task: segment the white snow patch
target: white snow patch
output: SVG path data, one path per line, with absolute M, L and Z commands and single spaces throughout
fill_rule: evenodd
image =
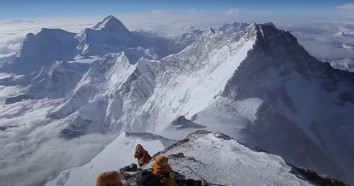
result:
M 188 178 L 204 180 L 209 183 L 213 184 L 230 185 L 299 185 L 312 185 L 308 182 L 300 179 L 291 173 L 291 169 L 281 157 L 261 152 L 257 152 L 253 151 L 231 139 L 224 139 L 222 135 L 218 137 L 218 134 L 208 134 L 201 137 L 191 138 L 188 142 L 168 150 L 164 155 L 183 153 L 187 158 L 171 158 L 169 162 L 174 170 L 183 174 Z
M 150 156 L 165 148 L 159 140 L 149 140 L 139 139 L 135 138 L 131 139 L 125 136 L 125 133 L 122 133 L 119 137 L 114 140 L 111 144 L 107 145 L 105 149 L 88 163 L 80 167 L 73 168 L 62 172 L 57 178 L 47 183 L 46 186 L 62 186 L 85 185 L 94 185 L 97 177 L 100 173 L 111 170 L 116 170 L 132 163 L 136 163 L 136 159 L 134 157 L 135 148 L 137 144 L 140 144 L 149 152 Z

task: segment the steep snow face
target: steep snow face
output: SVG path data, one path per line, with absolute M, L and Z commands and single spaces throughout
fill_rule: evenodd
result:
M 64 118 L 70 115 L 68 122 L 69 124 L 68 129 L 63 131 L 62 135 L 66 137 L 70 138 L 90 132 L 106 132 L 105 128 L 107 127 L 111 130 L 116 131 L 122 127 L 121 125 L 109 125 L 122 116 L 123 112 L 123 98 L 118 94 L 116 94 L 117 89 L 123 86 L 123 85 L 132 74 L 136 68 L 136 65 L 131 65 L 123 53 L 118 54 L 113 54 L 107 55 L 104 59 L 95 61 L 92 65 L 90 69 L 83 77 L 74 90 L 72 96 L 68 96 L 66 102 L 58 107 L 49 115 L 53 118 Z M 99 113 L 94 111 L 99 108 Z
M 94 126 L 95 130 L 104 132 L 121 130 L 124 125 L 124 130 L 138 132 L 151 131 L 156 132 L 163 131 L 176 118 L 181 115 L 192 116 L 192 113 L 196 113 L 206 108 L 221 92 L 239 64 L 245 58 L 255 41 L 255 33 L 237 33 L 229 32 L 219 34 L 205 33 L 197 42 L 180 53 L 169 56 L 159 61 L 150 61 L 142 59 L 135 65 L 131 65 L 124 54 L 110 55 L 105 59 L 94 64 L 78 85 L 71 98 L 50 115 L 55 118 L 72 117 L 82 119 L 86 122 L 77 122 L 81 127 L 74 127 L 77 123 L 70 119 L 69 134 L 80 128 L 84 131 L 92 131 L 82 126 Z M 98 108 L 102 111 L 94 115 L 90 111 Z
M 247 52 L 250 50 L 255 42 L 255 33 L 251 31 L 246 33 L 235 33 L 231 32 L 223 33 L 221 32 L 214 34 L 210 32 L 203 34 L 199 40 L 180 53 L 172 55 L 154 63 L 148 65 L 153 72 L 156 79 L 156 88 L 153 94 L 142 108 L 141 115 L 149 115 L 149 118 L 143 122 L 150 125 L 149 131 L 161 132 L 178 116 L 183 115 L 190 117 L 209 106 L 223 90 L 227 82 L 243 59 L 247 56 Z
M 132 163 L 136 163 L 136 159 L 134 158 L 135 148 L 137 144 L 140 144 L 152 155 L 162 150 L 166 147 L 162 144 L 169 145 L 174 141 L 169 141 L 161 137 L 151 135 L 147 134 L 129 134 L 123 133 L 110 144 L 99 154 L 88 163 L 80 167 L 69 169 L 64 171 L 55 179 L 46 184 L 46 186 L 62 186 L 85 185 L 95 185 L 97 175 L 108 170 L 116 170 Z
M 352 111 L 354 107 L 353 101 L 354 83 L 354 77 L 352 73 L 335 70 L 328 64 L 319 62 L 308 54 L 297 42 L 295 38 L 287 32 L 276 30 L 273 26 L 259 25 L 258 30 L 257 43 L 248 56 L 239 67 L 234 76 L 229 82 L 222 95 L 233 99 L 240 100 L 252 98 L 260 98 L 265 102 L 257 113 L 257 119 L 254 124 L 249 126 L 247 131 L 252 134 L 258 146 L 281 155 L 290 162 L 309 167 L 338 177 L 349 182 L 353 182 L 350 175 L 353 171 L 353 161 L 351 157 L 354 153 L 354 147 L 352 142 L 354 138 L 352 134 L 354 129 Z
M 89 69 L 89 64 L 84 63 L 80 63 L 76 61 L 71 62 L 67 62 L 57 61 L 52 65 L 47 67 L 43 67 L 37 76 L 32 79 L 29 88 L 28 95 L 29 97 L 37 99 L 45 97 L 48 98 L 62 98 L 71 92 L 80 80 L 85 72 Z
M 240 99 L 236 100 L 224 97 L 219 97 L 218 99 L 202 111 L 197 113 L 190 118 L 193 122 L 201 124 L 205 126 L 207 130 L 221 132 L 225 134 L 233 137 L 239 141 L 252 147 L 257 145 L 254 141 L 254 137 L 250 136 L 250 132 L 245 132 L 246 129 L 253 126 L 258 117 L 257 114 L 264 102 L 262 99 L 254 97 L 255 98 Z

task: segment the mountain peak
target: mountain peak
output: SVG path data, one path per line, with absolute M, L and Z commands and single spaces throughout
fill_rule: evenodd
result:
M 287 31 L 279 29 L 276 28 L 274 24 L 270 23 L 267 23 L 263 24 L 253 24 L 249 26 L 251 30 L 255 30 L 257 34 L 258 41 L 261 41 L 262 43 L 267 42 L 272 42 L 270 43 L 279 42 L 281 39 L 281 43 L 286 43 L 290 45 L 291 44 L 296 44 L 300 46 L 297 42 L 297 39 L 291 34 Z
M 96 24 L 93 28 L 95 30 L 109 29 L 110 30 L 123 30 L 129 32 L 129 31 L 120 20 L 115 17 L 111 15 L 106 17 L 102 21 Z

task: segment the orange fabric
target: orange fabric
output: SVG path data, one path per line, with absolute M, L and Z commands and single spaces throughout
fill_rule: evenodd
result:
M 123 186 L 119 173 L 116 171 L 107 171 L 109 172 L 104 172 L 100 174 L 97 178 L 96 182 L 96 186 Z
M 172 168 L 168 165 L 162 167 L 155 163 L 153 163 L 152 166 L 153 170 L 153 174 L 160 176 L 167 175 L 172 171 Z
M 156 158 L 154 163 L 152 165 L 153 170 L 153 174 L 154 174 L 160 177 L 164 177 L 161 180 L 161 182 L 166 184 L 169 186 L 173 186 L 175 182 L 175 179 L 169 175 L 171 173 L 172 169 L 167 163 L 168 159 L 163 156 L 160 156 Z M 163 166 L 160 165 L 163 164 L 167 164 Z
M 168 158 L 167 158 L 164 156 L 159 156 L 155 159 L 155 163 L 167 163 L 168 162 Z

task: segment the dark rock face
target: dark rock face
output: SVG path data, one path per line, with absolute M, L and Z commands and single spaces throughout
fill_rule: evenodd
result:
M 190 128 L 205 128 L 204 126 L 197 124 L 187 119 L 183 116 L 180 116 L 174 120 L 171 124 L 173 127 L 179 128 L 177 129 Z
M 341 181 L 334 178 L 311 170 L 304 167 L 299 167 L 293 166 L 294 170 L 300 174 L 296 176 L 298 176 L 303 179 L 310 180 L 308 181 L 313 182 L 319 185 L 328 186 L 348 186 L 348 185 Z
M 96 128 L 98 127 L 96 126 L 100 126 L 95 123 L 95 121 L 87 119 L 85 119 L 81 117 L 78 117 L 72 121 L 69 126 L 62 130 L 61 131 L 59 136 L 62 138 L 67 139 L 71 139 L 79 137 L 88 133 L 90 133 L 90 131 L 92 131 L 96 132 L 100 130 Z M 103 129 L 102 132 L 103 134 Z
M 18 95 L 20 96 L 6 98 L 5 103 L 6 104 L 10 104 L 22 101 L 23 100 L 30 99 L 30 95 L 29 97 L 26 93 L 25 95 Z

